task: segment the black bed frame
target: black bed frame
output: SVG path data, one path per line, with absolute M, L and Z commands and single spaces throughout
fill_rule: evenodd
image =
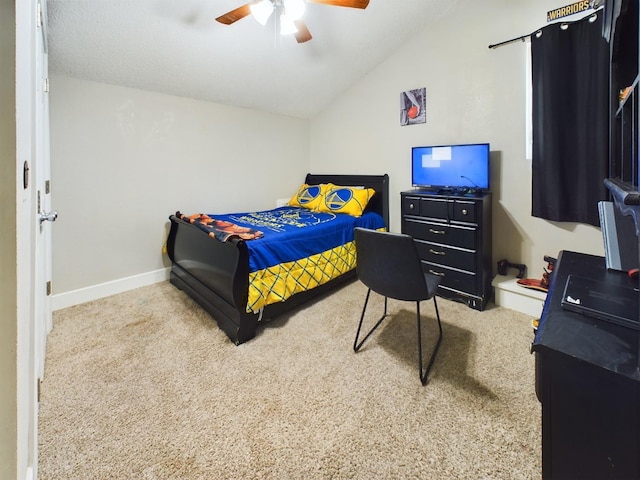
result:
M 296 294 L 284 302 L 267 305 L 260 314 L 246 313 L 248 294 L 249 272 L 248 250 L 245 241 L 237 239 L 221 242 L 212 240 L 207 233 L 188 222 L 171 214 L 170 218 L 171 225 L 167 243 L 167 253 L 172 263 L 169 282 L 183 291 L 203 307 L 217 322 L 219 326 L 236 345 L 246 342 L 255 336 L 259 321 L 275 317 L 348 280 L 355 276 L 355 269 L 325 284 L 308 291 Z M 388 229 L 389 223 L 389 175 L 335 175 L 307 174 L 305 184 L 331 183 L 342 185 L 362 186 L 375 189 L 376 193 L 367 206 L 367 211 L 374 211 L 382 215 Z

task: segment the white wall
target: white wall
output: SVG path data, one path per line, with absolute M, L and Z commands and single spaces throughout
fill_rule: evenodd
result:
M 176 211 L 218 213 L 273 208 L 277 198 L 291 196 L 303 181 L 308 169 L 309 121 L 205 102 L 59 76 L 51 78 L 50 108 L 51 115 L 52 203 L 60 215 L 53 228 L 53 291 L 57 295 L 161 269 L 169 265 L 162 249 L 168 230 L 168 216 Z
M 531 217 L 531 164 L 525 157 L 525 43 L 518 42 L 490 50 L 489 45 L 530 33 L 546 24 L 546 12 L 559 6 L 556 0 L 484 0 L 480 2 L 458 2 L 452 15 L 428 27 L 335 101 L 311 122 L 310 170 L 345 172 L 390 173 L 391 230 L 400 231 L 400 191 L 411 189 L 410 148 L 417 145 L 491 142 L 493 209 L 493 264 L 503 258 L 527 265 L 529 277 L 541 278 L 544 254 L 555 256 L 563 249 L 603 255 L 602 239 L 599 228 L 579 224 L 551 222 Z M 426 86 L 427 102 L 427 123 L 419 125 L 400 126 L 400 92 Z

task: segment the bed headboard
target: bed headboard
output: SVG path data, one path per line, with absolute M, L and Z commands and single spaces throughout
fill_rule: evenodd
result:
M 354 186 L 362 186 L 368 188 L 373 188 L 376 192 L 367 205 L 366 211 L 373 211 L 379 213 L 384 219 L 387 228 L 389 228 L 389 178 L 388 174 L 380 175 L 353 175 L 331 174 L 314 174 L 308 173 L 304 182 L 311 185 L 323 183 L 333 183 L 337 185 Z

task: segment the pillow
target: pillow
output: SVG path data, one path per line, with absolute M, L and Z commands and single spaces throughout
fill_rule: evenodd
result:
M 323 199 L 325 191 L 333 184 L 308 185 L 306 183 L 301 185 L 301 186 L 296 193 L 287 204 L 289 206 L 304 207 L 312 210 L 316 209 Z
M 364 211 L 369 201 L 375 193 L 375 189 L 350 186 L 331 185 L 324 193 L 324 197 L 317 207 L 317 211 L 323 212 L 340 213 L 346 213 L 356 217 L 360 217 Z

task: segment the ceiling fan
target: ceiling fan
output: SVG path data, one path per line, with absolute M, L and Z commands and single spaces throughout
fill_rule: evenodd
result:
M 247 16 L 252 15 L 260 24 L 265 25 L 272 13 L 276 11 L 276 21 L 282 35 L 293 33 L 298 43 L 303 43 L 313 39 L 305 23 L 301 20 L 305 7 L 305 0 L 254 0 L 216 18 L 217 21 L 226 25 L 230 25 Z M 306 0 L 307 2 L 328 5 L 364 9 L 368 6 L 370 0 Z

